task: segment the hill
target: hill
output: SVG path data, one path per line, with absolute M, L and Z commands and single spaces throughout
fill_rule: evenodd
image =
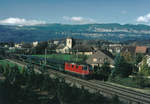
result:
M 51 24 L 32 26 L 14 26 L 0 25 L 0 42 L 19 42 L 23 41 L 26 42 L 39 41 L 43 41 L 53 39 L 63 38 L 68 36 L 73 37 L 79 39 L 102 39 L 111 41 L 115 41 L 120 42 L 130 40 L 137 40 L 150 39 L 150 26 L 140 24 L 138 25 L 127 24 L 123 25 L 115 23 L 111 23 L 113 24 L 92 24 L 76 25 L 58 24 Z

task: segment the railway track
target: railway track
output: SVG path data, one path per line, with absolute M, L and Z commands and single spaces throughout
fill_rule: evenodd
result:
M 116 85 L 114 85 L 104 82 L 96 80 L 91 80 L 91 82 L 93 82 L 99 85 L 103 85 L 104 86 L 113 88 L 115 90 L 119 90 L 123 92 L 124 91 L 125 91 L 132 94 L 139 96 L 143 96 L 141 97 L 150 99 L 150 94 L 143 93 L 138 91 L 126 88 L 121 87 Z
M 85 80 L 75 77 L 73 77 L 70 75 L 59 72 L 55 70 L 51 70 L 51 69 L 47 71 L 51 74 L 56 74 L 62 77 L 66 80 L 67 80 L 71 82 L 78 83 L 78 84 L 83 86 L 89 89 L 91 89 L 101 92 L 99 93 L 104 93 L 110 95 L 116 95 L 120 97 L 118 98 L 124 99 L 132 104 L 133 101 L 134 103 L 135 104 L 150 104 L 150 95 L 148 94 L 143 93 L 136 91 L 124 88 L 117 86 L 116 86 L 106 83 L 100 81 L 92 80 L 89 81 Z M 25 65 L 25 62 L 22 62 L 15 59 L 16 60 L 11 60 L 14 61 L 19 64 Z M 39 67 L 37 66 L 36 66 L 37 68 Z
M 142 93 L 131 91 L 126 90 L 128 89 L 120 88 L 114 88 L 117 86 L 112 86 L 102 83 L 104 84 L 97 83 L 90 81 L 85 80 L 77 78 L 67 75 L 63 75 L 63 77 L 66 77 L 66 79 L 71 81 L 72 82 L 76 82 L 83 86 L 93 89 L 97 91 L 99 91 L 103 93 L 106 93 L 112 95 L 118 95 L 120 98 L 128 100 L 128 102 L 133 102 L 139 104 L 150 104 L 150 95 L 149 97 L 146 93 L 146 95 Z
M 142 104 L 140 103 L 145 104 L 150 104 L 150 94 L 146 94 L 141 92 L 129 89 L 118 86 L 103 82 L 95 80 L 91 80 L 91 82 L 95 83 L 95 85 L 99 86 L 100 85 L 106 87 L 104 88 L 108 88 L 111 89 L 114 93 L 115 91 L 118 96 L 118 94 L 121 95 L 125 95 L 131 98 L 134 98 L 136 100 L 137 99 L 136 103 L 137 101 L 138 103 Z
M 133 102 L 137 104 L 150 104 L 150 100 L 148 95 L 143 97 L 143 94 L 139 94 L 141 95 L 137 94 L 140 92 L 136 92 L 132 91 L 132 92 L 127 91 L 127 89 L 125 90 L 124 88 L 116 89 L 114 91 L 114 85 L 113 87 L 111 86 L 106 85 L 108 84 L 103 84 L 97 83 L 90 81 L 85 80 L 73 77 L 69 75 L 64 75 L 66 74 L 61 73 L 61 77 L 62 75 L 65 79 L 70 81 L 71 82 L 76 82 L 85 87 L 87 87 L 91 89 L 95 89 L 94 90 L 102 92 L 102 93 L 106 93 L 112 95 L 117 95 L 121 98 L 127 100 L 129 102 Z M 57 72 L 51 71 L 53 72 L 49 71 L 53 74 L 55 74 L 58 72 L 56 71 Z

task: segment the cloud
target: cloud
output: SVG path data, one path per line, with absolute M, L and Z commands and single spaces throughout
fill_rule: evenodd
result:
M 136 21 L 139 22 L 146 22 L 144 23 L 150 22 L 150 13 L 148 14 L 143 16 L 139 16 Z
M 27 20 L 23 18 L 15 18 L 9 17 L 11 18 L 7 18 L 3 20 L 0 20 L 0 24 L 5 25 L 14 25 L 27 26 L 37 25 L 41 24 L 45 24 L 47 22 L 43 21 L 31 20 Z
M 63 19 L 70 22 L 79 24 L 83 24 L 94 23 L 95 21 L 93 19 L 89 18 L 79 17 L 81 16 L 76 17 L 72 17 L 64 16 Z

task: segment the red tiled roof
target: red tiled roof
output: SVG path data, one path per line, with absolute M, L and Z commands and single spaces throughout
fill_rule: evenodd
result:
M 145 46 L 137 46 L 136 49 L 136 51 L 134 52 L 139 53 L 146 53 L 147 47 Z

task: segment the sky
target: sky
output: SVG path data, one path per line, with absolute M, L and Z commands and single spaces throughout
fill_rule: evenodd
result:
M 8 24 L 13 25 L 17 24 L 22 25 L 33 25 L 49 23 L 54 23 L 73 24 L 77 24 L 98 23 L 110 23 L 131 24 L 145 24 L 150 25 L 150 0 L 0 0 L 0 24 Z

